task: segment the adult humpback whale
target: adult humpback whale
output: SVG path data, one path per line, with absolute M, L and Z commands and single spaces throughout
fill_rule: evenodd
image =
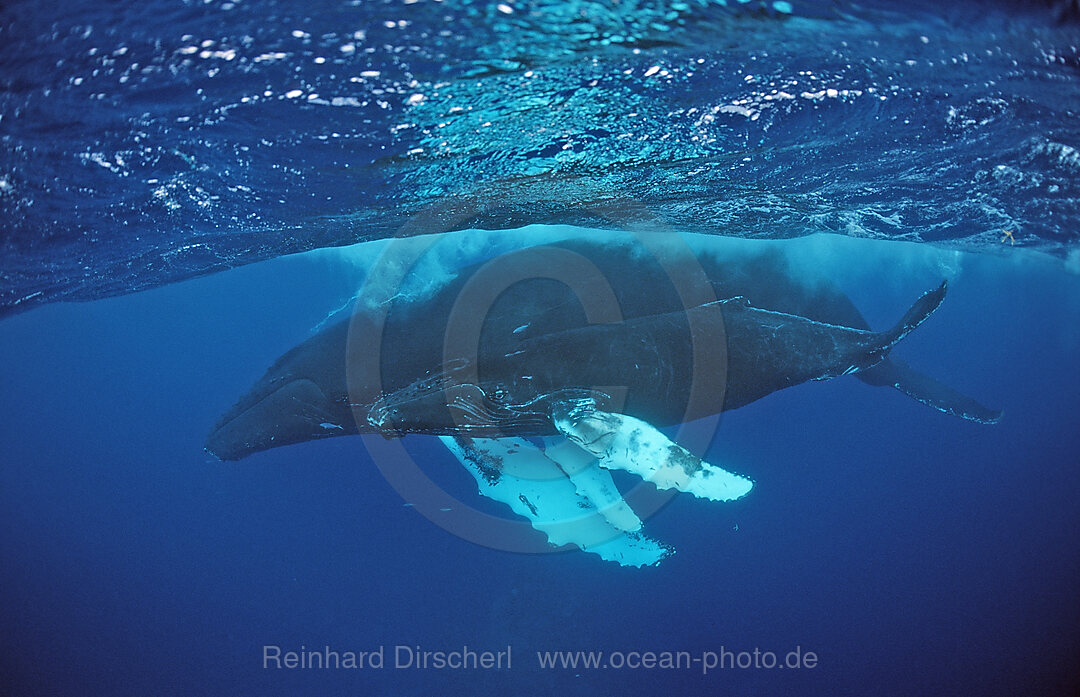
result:
M 606 469 L 624 469 L 658 485 L 715 500 L 732 500 L 749 492 L 751 481 L 700 460 L 656 429 L 742 406 L 786 386 L 852 373 L 871 384 L 890 385 L 942 411 L 977 421 L 994 422 L 999 414 L 888 357 L 889 350 L 936 309 L 945 295 L 945 284 L 923 295 L 891 330 L 873 333 L 849 299 L 831 284 L 805 285 L 777 252 L 665 257 L 633 245 L 594 244 L 579 239 L 534 251 L 547 265 L 584 259 L 586 270 L 573 284 L 510 268 L 512 280 L 476 308 L 459 306 L 471 288 L 488 286 L 485 263 L 468 267 L 431 293 L 417 295 L 403 292 L 377 307 L 359 303 L 352 318 L 323 330 L 284 355 L 211 432 L 206 448 L 223 459 L 237 459 L 266 448 L 350 433 L 379 433 L 389 438 L 411 432 L 438 435 L 477 479 L 481 492 L 510 506 L 557 544 L 569 543 L 625 564 L 655 564 L 668 550 L 640 534 L 641 523 L 619 494 Z M 588 306 L 607 293 L 616 301 L 618 317 L 590 318 Z M 567 504 L 594 511 L 600 524 L 566 526 Z M 568 443 L 540 450 L 524 438 L 564 435 Z M 457 342 L 462 316 L 477 320 L 468 342 Z M 381 358 L 376 359 L 356 337 L 376 337 Z

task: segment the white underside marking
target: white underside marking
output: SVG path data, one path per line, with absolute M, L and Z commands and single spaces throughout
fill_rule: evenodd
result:
M 520 438 L 474 439 L 464 448 L 452 437 L 444 436 L 440 439 L 475 477 L 481 494 L 506 504 L 517 514 L 527 519 L 534 528 L 545 533 L 550 543 L 557 546 L 569 544 L 625 566 L 655 565 L 672 551 L 640 533 L 641 521 L 625 502 L 608 473 L 597 467 L 593 458 L 573 445 L 555 446 L 545 452 Z M 497 463 L 497 478 L 489 476 L 475 460 L 477 456 L 484 458 L 485 468 Z
M 703 461 L 669 439 L 655 427 L 634 417 L 601 411 L 591 407 L 579 406 L 555 419 L 555 427 L 576 444 L 594 456 L 600 466 L 609 469 L 619 469 L 636 474 L 653 483 L 660 489 L 675 489 L 698 497 L 715 501 L 731 501 L 747 495 L 754 483 L 749 479 Z

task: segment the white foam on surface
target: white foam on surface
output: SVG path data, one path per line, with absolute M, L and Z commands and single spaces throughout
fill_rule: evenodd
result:
M 872 288 L 879 293 L 883 282 L 903 287 L 889 288 L 900 298 L 943 278 L 953 282 L 962 274 L 967 261 L 979 255 L 957 249 L 920 242 L 860 238 L 844 235 L 820 233 L 781 239 L 756 239 L 681 232 L 632 233 L 561 225 L 532 225 L 509 230 L 485 230 L 473 229 L 404 238 L 375 240 L 348 246 L 314 250 L 301 254 L 331 275 L 350 278 L 356 291 L 337 308 L 329 309 L 325 323 L 348 314 L 361 294 L 369 303 L 397 297 L 422 302 L 454 279 L 461 268 L 518 249 L 570 240 L 589 240 L 599 244 L 624 244 L 647 239 L 647 244 L 636 247 L 643 254 L 689 246 L 697 254 L 707 254 L 718 259 L 750 256 L 770 250 L 780 250 L 795 277 L 806 285 L 835 284 L 857 300 L 861 288 Z M 1075 252 L 1064 260 L 1022 248 L 1001 248 L 1015 264 L 1036 263 L 1080 273 L 1080 261 Z

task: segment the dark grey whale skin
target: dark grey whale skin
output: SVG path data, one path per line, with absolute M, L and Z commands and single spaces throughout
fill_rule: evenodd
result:
M 589 326 L 580 296 L 559 281 L 536 277 L 510 285 L 486 310 L 471 379 L 480 389 L 456 394 L 472 404 L 473 421 L 491 420 L 490 430 L 477 423 L 470 435 L 546 435 L 554 432 L 542 393 L 616 385 L 627 389 L 619 410 L 660 426 L 738 407 L 794 383 L 834 376 L 848 369 L 867 384 L 893 387 L 931 407 L 975 422 L 994 423 L 999 413 L 888 356 L 887 335 L 871 333 L 865 319 L 846 295 L 830 284 L 803 284 L 779 251 L 769 250 L 724 255 L 654 254 L 632 244 L 603 245 L 577 240 L 552 245 L 587 258 L 601 272 L 576 290 L 587 300 L 595 293 L 613 292 L 624 320 L 620 325 Z M 444 338 L 451 310 L 466 284 L 483 264 L 467 267 L 432 296 L 421 300 L 398 299 L 388 308 L 381 334 L 381 363 L 376 384 L 349 393 L 346 357 L 349 334 L 374 332 L 375 316 L 360 308 L 350 318 L 322 330 L 282 356 L 216 425 L 207 439 L 207 450 L 224 460 L 235 460 L 265 449 L 332 436 L 371 432 L 391 436 L 403 433 L 463 433 L 461 412 L 449 413 L 442 388 L 416 384 L 445 372 Z M 720 405 L 706 401 L 688 412 L 688 388 L 692 382 L 693 348 L 709 343 L 698 327 L 692 342 L 689 317 L 676 285 L 686 292 L 703 273 L 711 288 L 696 297 L 739 300 L 721 303 L 727 344 L 727 380 Z M 845 354 L 830 364 L 806 341 L 821 341 L 831 333 L 853 343 L 864 342 L 862 357 Z M 795 350 L 784 350 L 760 331 L 761 322 L 785 325 L 789 334 L 806 340 Z M 627 370 L 659 347 L 667 353 L 648 370 Z M 772 368 L 751 376 L 745 366 L 759 364 L 762 352 L 771 353 Z M 653 347 L 640 352 L 642 332 Z M 376 366 L 363 365 L 371 379 Z M 535 380 L 542 367 L 547 382 Z M 535 400 L 529 407 L 505 409 Z

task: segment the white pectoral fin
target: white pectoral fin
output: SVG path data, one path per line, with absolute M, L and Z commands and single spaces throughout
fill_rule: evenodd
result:
M 641 521 L 625 503 L 608 474 L 598 468 L 590 455 L 555 449 L 556 460 L 527 441 L 519 438 L 487 439 L 469 439 L 444 436 L 440 439 L 474 476 L 481 494 L 508 505 L 516 514 L 527 519 L 534 528 L 544 533 L 551 544 L 558 546 L 569 544 L 626 566 L 654 565 L 669 555 L 672 550 L 641 534 Z M 566 462 L 572 473 L 565 472 L 559 460 Z
M 619 469 L 636 474 L 653 483 L 660 489 L 674 489 L 714 501 L 731 501 L 747 495 L 754 483 L 749 479 L 703 461 L 669 439 L 652 425 L 630 416 L 601 411 L 589 405 L 576 404 L 571 408 L 555 414 L 554 422 L 557 429 L 577 445 L 595 457 L 599 465 L 607 469 Z
M 555 426 L 567 439 L 542 449 L 521 438 L 479 439 L 444 437 L 440 439 L 475 477 L 481 494 L 503 503 L 546 535 L 551 544 L 560 546 L 568 544 L 626 566 L 655 565 L 674 551 L 642 534 L 642 521 L 624 499 L 607 470 L 620 469 L 640 476 L 662 489 L 674 489 L 713 501 L 732 501 L 749 493 L 754 482 L 699 459 L 651 425 L 634 417 L 598 410 L 591 403 L 570 402 L 553 414 Z
M 575 487 L 578 495 L 592 502 L 598 513 L 604 517 L 610 525 L 620 530 L 628 532 L 638 532 L 642 527 L 643 523 L 625 500 L 608 471 L 599 467 L 595 457 L 566 438 L 562 443 L 545 449 L 544 453 L 547 458 L 557 463 Z

